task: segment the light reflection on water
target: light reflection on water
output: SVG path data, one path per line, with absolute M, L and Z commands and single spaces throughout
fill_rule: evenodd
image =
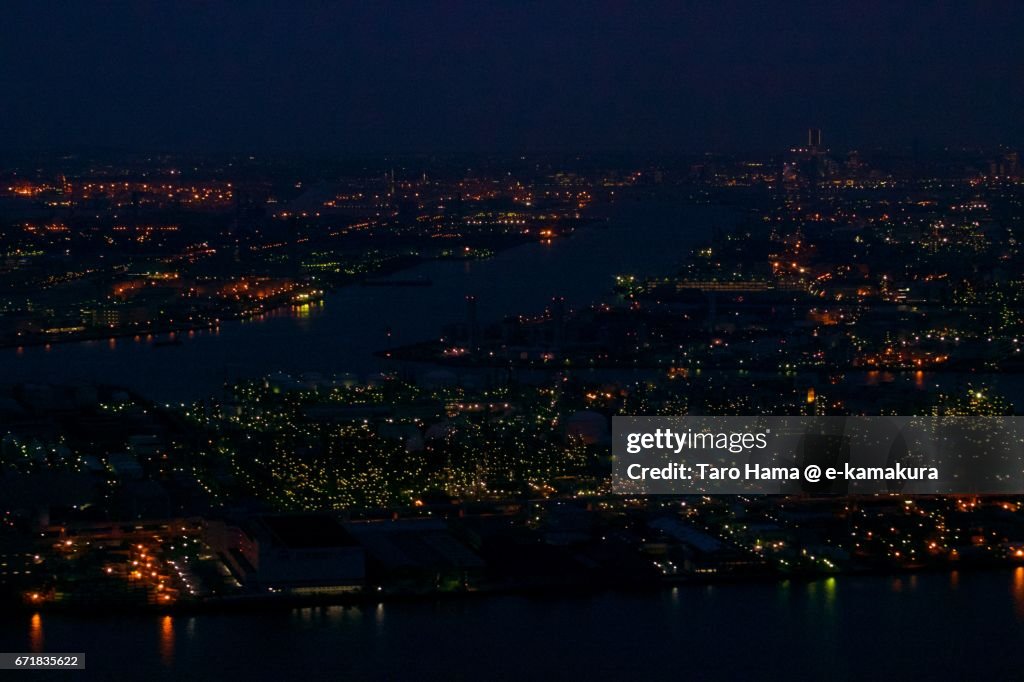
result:
M 160 621 L 159 654 L 161 662 L 165 665 L 169 667 L 173 665 L 174 661 L 174 647 L 175 641 L 174 622 L 173 617 L 169 615 L 164 615 Z
M 103 619 L 83 619 L 63 614 L 30 614 L 22 643 L 0 639 L 0 650 L 86 651 L 90 667 L 102 667 L 101 653 L 114 647 L 131 653 L 134 664 L 149 672 L 193 670 L 235 656 L 235 666 L 256 675 L 293 653 L 315 651 L 325 665 L 324 672 L 362 674 L 408 655 L 427 667 L 458 650 L 481 666 L 495 665 L 506 648 L 543 654 L 551 648 L 585 670 L 594 654 L 604 659 L 630 655 L 628 647 L 615 648 L 625 640 L 658 649 L 714 655 L 726 644 L 719 640 L 752 641 L 752 655 L 805 656 L 808 672 L 819 666 L 857 666 L 863 646 L 889 647 L 889 661 L 899 668 L 900 643 L 911 624 L 918 638 L 937 649 L 1018 645 L 1024 638 L 1024 569 L 1024 565 L 1009 572 L 928 574 L 887 577 L 831 577 L 801 583 L 788 580 L 777 583 L 674 587 L 661 592 L 556 598 L 501 597 L 353 606 L 309 607 L 258 613 L 144 617 L 114 616 Z M 933 663 L 917 661 L 918 673 L 950 673 L 942 654 Z M 740 661 L 720 663 L 735 673 L 744 671 Z M 971 633 L 952 625 L 961 620 L 975 624 Z M 579 648 L 575 652 L 564 638 L 569 632 Z M 485 669 L 463 668 L 466 677 Z M 138 627 L 148 620 L 154 628 Z
M 823 583 L 825 602 L 830 606 L 834 605 L 836 598 L 836 578 L 833 576 L 825 579 Z
M 44 640 L 42 624 L 42 616 L 38 613 L 33 613 L 29 620 L 29 626 L 28 639 L 30 651 L 34 653 L 42 653 L 44 650 Z
M 1016 616 L 1020 619 L 1024 621 L 1024 566 L 1019 566 L 1014 570 L 1012 591 Z

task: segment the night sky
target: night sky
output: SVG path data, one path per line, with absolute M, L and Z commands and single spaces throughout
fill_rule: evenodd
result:
M 185 3 L 16 2 L 5 5 L 0 23 L 0 147 L 21 149 L 96 146 L 146 150 L 279 151 L 316 152 L 619 150 L 773 150 L 801 142 L 809 124 L 825 129 L 825 141 L 836 148 L 919 144 L 1021 144 L 1024 133 L 1024 2 L 866 3 L 647 2 L 627 3 L 478 2 L 330 3 L 297 1 L 277 4 L 238 2 Z

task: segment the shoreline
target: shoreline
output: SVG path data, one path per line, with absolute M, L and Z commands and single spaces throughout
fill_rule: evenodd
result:
M 185 324 L 158 324 L 142 330 L 117 330 L 113 331 L 85 330 L 74 335 L 56 335 L 44 338 L 38 337 L 23 341 L 0 340 L 0 349 L 21 349 L 95 342 L 139 337 L 145 339 L 176 335 L 218 329 L 223 323 L 249 320 L 278 311 L 301 305 L 291 300 L 290 295 L 287 300 L 268 303 L 266 307 L 256 311 L 245 311 L 227 314 L 208 322 Z M 350 276 L 331 285 L 321 285 L 324 294 L 315 301 L 322 301 L 327 295 L 351 286 L 404 286 L 400 283 L 378 282 L 373 280 L 406 272 L 430 262 L 487 260 L 505 251 L 537 241 L 532 235 L 531 238 L 495 240 L 499 245 L 488 245 L 489 252 L 486 256 L 460 257 L 441 254 L 429 257 L 419 256 L 405 256 L 398 259 L 401 263 L 393 265 L 387 265 L 373 271 Z M 560 238 L 571 238 L 573 230 L 563 233 Z M 578 225 L 589 225 L 594 220 L 581 220 Z
M 689 576 L 676 580 L 647 583 L 624 584 L 605 581 L 568 581 L 533 585 L 503 586 L 442 592 L 395 592 L 362 590 L 330 595 L 241 595 L 165 605 L 155 604 L 103 604 L 100 614 L 95 603 L 67 604 L 29 604 L 16 599 L 4 602 L 10 615 L 57 614 L 104 620 L 110 617 L 165 615 L 177 616 L 222 615 L 303 608 L 356 607 L 368 605 L 424 603 L 442 600 L 474 600 L 492 597 L 521 597 L 526 599 L 557 597 L 589 598 L 605 594 L 654 594 L 684 588 L 753 585 L 781 585 L 788 583 L 809 584 L 830 579 L 853 578 L 897 578 L 913 576 L 962 573 L 989 574 L 1014 571 L 1016 566 L 1003 562 L 986 561 L 956 566 L 945 564 L 902 569 L 884 568 L 858 568 L 827 573 L 757 574 L 712 578 Z

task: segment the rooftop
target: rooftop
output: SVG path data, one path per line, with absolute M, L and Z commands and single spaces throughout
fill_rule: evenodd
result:
M 275 544 L 294 549 L 305 548 L 320 548 L 344 546 L 353 546 L 357 544 L 350 534 L 331 516 L 316 514 L 303 514 L 301 515 L 264 516 L 260 519 Z

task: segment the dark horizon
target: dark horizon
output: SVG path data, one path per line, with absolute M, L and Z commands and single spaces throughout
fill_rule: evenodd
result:
M 498 148 L 435 150 L 418 150 L 412 147 L 401 150 L 353 150 L 307 150 L 303 148 L 237 147 L 208 150 L 186 146 L 160 146 L 100 144 L 79 144 L 36 146 L 10 144 L 0 147 L 0 163 L 11 163 L 15 160 L 52 161 L 60 159 L 107 161 L 152 159 L 162 157 L 190 160 L 225 161 L 249 159 L 258 162 L 353 164 L 399 163 L 420 160 L 426 163 L 451 163 L 461 160 L 480 160 L 536 162 L 545 161 L 631 163 L 688 163 L 700 158 L 777 161 L 807 145 L 800 142 L 807 137 L 808 128 L 798 130 L 791 142 L 770 148 L 695 148 L 691 150 L 650 150 L 646 148 L 565 148 L 553 147 L 512 149 Z M 984 156 L 1016 151 L 1024 145 L 1005 141 L 986 144 L 948 144 L 917 139 L 895 144 L 822 144 L 822 153 L 839 158 L 847 154 L 876 155 L 897 159 L 918 156 L 928 159 L 955 159 L 962 156 Z
M 1017 38 L 1024 23 L 1024 8 L 1007 4 L 941 4 L 925 14 L 911 4 L 811 4 L 790 8 L 727 3 L 717 6 L 665 3 L 623 7 L 608 3 L 584 7 L 561 4 L 476 7 L 470 4 L 372 6 L 268 3 L 258 7 L 149 2 L 145 4 L 20 5 L 9 8 L 0 46 L 5 104 L 0 149 L 98 147 L 251 153 L 595 152 L 605 150 L 677 153 L 771 151 L 801 143 L 807 126 L 824 129 L 824 144 L 838 148 L 1018 145 L 1024 138 L 1024 94 L 1014 81 L 1024 66 L 1024 52 Z

